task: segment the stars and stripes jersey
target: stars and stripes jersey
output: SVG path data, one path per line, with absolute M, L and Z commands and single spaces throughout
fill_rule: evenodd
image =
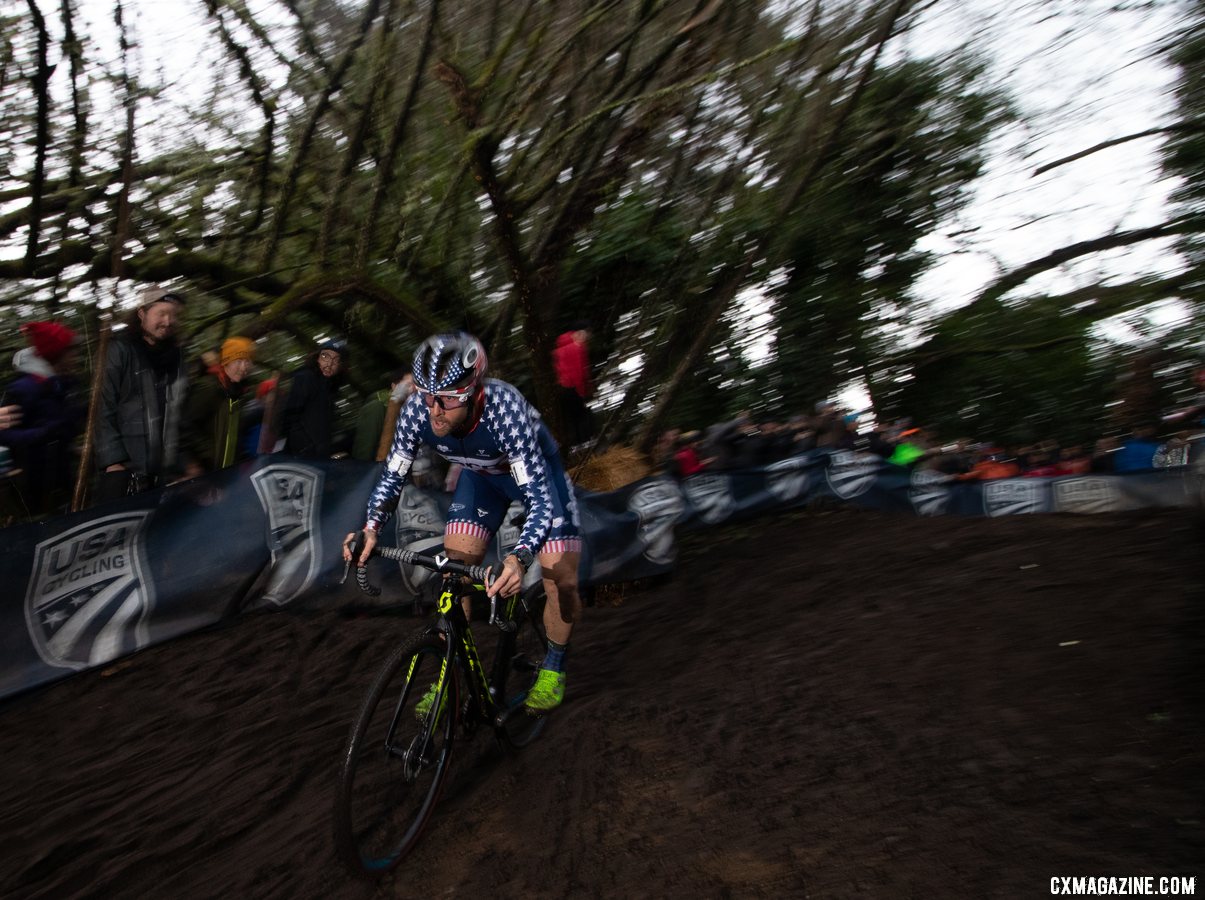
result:
M 511 480 L 520 490 L 527 514 L 517 545 L 535 551 L 541 547 L 552 525 L 553 511 L 550 459 L 554 470 L 560 471 L 558 448 L 539 413 L 514 386 L 500 380 L 486 379 L 482 415 L 473 430 L 463 437 L 450 436 L 438 437 L 432 430 L 428 411 L 418 392 L 413 392 L 400 412 L 397 427 L 383 473 L 369 498 L 366 519 L 367 525 L 379 531 L 395 510 L 420 444 L 427 444 L 448 461 L 485 477 Z

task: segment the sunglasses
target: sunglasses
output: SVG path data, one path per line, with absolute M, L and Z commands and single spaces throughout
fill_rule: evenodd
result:
M 422 400 L 428 408 L 433 408 L 436 404 L 445 411 L 462 407 L 468 404 L 472 398 L 472 389 L 465 392 L 431 392 L 419 390 L 418 393 Z

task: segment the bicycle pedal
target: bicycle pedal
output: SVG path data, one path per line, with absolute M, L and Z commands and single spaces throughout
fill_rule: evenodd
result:
M 494 719 L 493 724 L 494 728 L 499 729 L 505 728 L 512 718 L 522 712 L 523 706 L 521 703 L 498 713 Z

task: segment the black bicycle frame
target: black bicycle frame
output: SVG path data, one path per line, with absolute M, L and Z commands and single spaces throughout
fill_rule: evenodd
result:
M 502 708 L 494 695 L 493 685 L 501 684 L 514 654 L 516 635 L 514 628 L 505 628 L 506 623 L 512 623 L 516 604 L 523 603 L 518 593 L 506 601 L 505 618 L 497 617 L 494 623 L 501 629 L 493 670 L 487 677 L 473 633 L 460 601 L 461 597 L 469 597 L 485 591 L 482 585 L 473 585 L 473 591 L 458 593 L 449 582 L 445 584 L 439 599 L 439 618 L 428 627 L 430 631 L 444 635 L 445 653 L 441 669 L 440 682 L 432 708 L 441 709 L 447 684 L 447 673 L 454 665 L 459 667 L 469 691 L 471 703 L 462 706 L 462 710 L 469 710 L 480 721 L 487 722 L 497 730 L 502 730 L 509 715 L 516 711 Z M 399 704 L 404 704 L 411 687 L 410 683 Z

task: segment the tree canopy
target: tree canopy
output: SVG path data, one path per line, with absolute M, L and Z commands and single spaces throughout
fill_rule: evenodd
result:
M 1003 275 L 967 308 L 937 322 L 916 341 L 908 328 L 918 278 L 933 261 L 921 241 L 966 202 L 997 128 L 1017 116 L 1012 100 L 984 79 L 981 59 L 967 51 L 933 59 L 905 52 L 899 42 L 941 2 L 726 3 L 715 0 L 576 0 L 467 3 L 450 0 L 275 0 L 251 7 L 238 0 L 206 0 L 196 39 L 212 49 L 213 67 L 179 83 L 138 65 L 139 33 L 120 1 L 113 9 L 119 53 L 109 57 L 81 31 L 79 2 L 27 2 L 0 20 L 0 315 L 10 321 L 51 314 L 75 319 L 94 335 L 104 308 L 130 298 L 139 282 L 171 283 L 191 296 L 186 323 L 198 350 L 233 332 L 268 338 L 268 357 L 278 365 L 310 348 L 318 335 L 345 333 L 354 348 L 353 378 L 367 390 L 429 331 L 462 326 L 484 337 L 494 372 L 527 388 L 555 422 L 550 354 L 555 334 L 577 322 L 591 325 L 603 378 L 623 391 L 606 416 L 609 435 L 631 435 L 645 447 L 669 420 L 709 409 L 715 416 L 770 399 L 803 407 L 860 378 L 884 412 L 930 402 L 953 371 L 929 380 L 947 358 L 978 373 L 983 347 L 1015 319 L 1001 297 L 1059 260 L 1155 237 L 1199 233 L 1192 210 L 1145 235 L 1101 234 Z M 1032 298 L 1037 343 L 1167 295 L 1194 296 L 1195 283 L 1151 279 L 1072 298 Z M 740 356 L 741 312 L 751 290 L 773 314 L 771 355 L 759 365 Z M 1175 165 L 1196 165 L 1187 146 Z

